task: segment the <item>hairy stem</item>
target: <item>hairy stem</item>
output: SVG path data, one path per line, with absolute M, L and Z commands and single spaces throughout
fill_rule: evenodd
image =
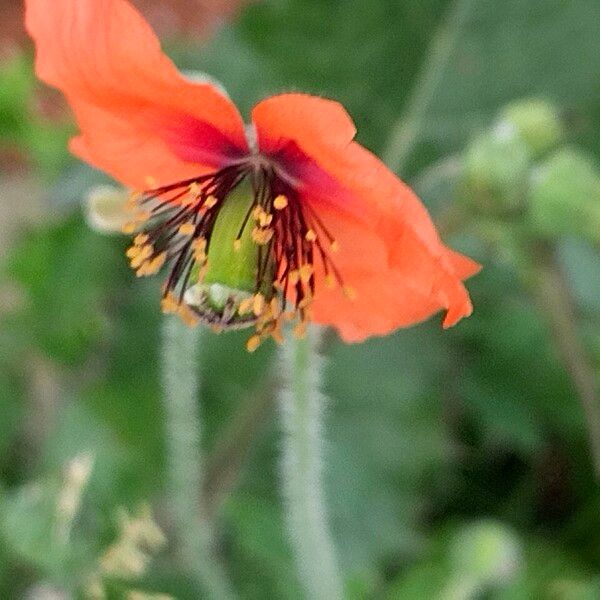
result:
M 202 429 L 198 400 L 199 349 L 202 329 L 190 329 L 176 317 L 166 317 L 163 323 L 162 360 L 162 377 L 164 408 L 166 416 L 166 441 L 169 465 L 170 505 L 178 543 L 178 551 L 183 564 L 194 576 L 209 598 L 217 600 L 232 598 L 231 588 L 221 567 L 214 555 L 214 535 L 201 497 L 204 475 L 204 465 L 201 446 Z
M 280 410 L 284 433 L 281 473 L 287 523 L 291 543 L 300 577 L 310 600 L 337 600 L 343 598 L 343 586 L 326 519 L 324 496 L 322 481 L 323 427 L 322 421 L 325 398 L 320 392 L 322 359 L 316 351 L 320 336 L 316 329 L 310 329 L 306 338 L 302 340 L 291 340 L 282 350 L 282 370 L 285 380 L 280 396 Z
M 531 279 L 538 304 L 542 309 L 551 329 L 554 341 L 580 400 L 585 415 L 592 458 L 597 479 L 600 481 L 600 398 L 596 373 L 588 355 L 581 341 L 577 328 L 576 309 L 569 285 L 556 255 L 556 249 L 549 244 L 539 243 L 532 249 L 535 262 L 535 270 Z
M 417 81 L 409 98 L 404 113 L 394 128 L 387 147 L 383 153 L 383 160 L 393 171 L 402 174 L 422 128 L 424 119 L 431 102 L 441 82 L 443 75 L 460 34 L 469 18 L 475 0 L 455 0 L 446 17 L 437 31 L 433 39 L 421 68 Z

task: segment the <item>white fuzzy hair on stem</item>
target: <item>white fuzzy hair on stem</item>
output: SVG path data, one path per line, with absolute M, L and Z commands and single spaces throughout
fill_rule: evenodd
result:
M 234 597 L 224 572 L 214 554 L 214 534 L 202 498 L 204 474 L 204 462 L 201 443 L 202 429 L 199 402 L 199 371 L 200 349 L 204 328 L 189 328 L 176 316 L 164 317 L 162 336 L 162 379 L 163 397 L 166 422 L 166 443 L 168 455 L 170 506 L 176 534 L 178 551 L 184 565 L 194 576 L 209 599 L 224 600 Z
M 281 480 L 285 505 L 285 514 L 290 540 L 301 582 L 309 600 L 337 600 L 344 597 L 343 586 L 334 549 L 327 522 L 322 478 L 323 470 L 323 418 L 326 399 L 320 390 L 325 359 L 316 351 L 321 337 L 318 329 L 310 327 L 305 339 L 294 339 L 284 345 L 281 354 L 282 375 L 284 380 L 279 397 L 283 434 L 283 454 L 281 464 Z

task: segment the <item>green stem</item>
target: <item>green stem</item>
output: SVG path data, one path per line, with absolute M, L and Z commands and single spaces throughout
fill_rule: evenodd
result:
M 579 398 L 585 416 L 592 460 L 597 481 L 600 481 L 600 397 L 596 372 L 578 332 L 575 301 L 554 247 L 550 244 L 540 242 L 529 247 L 528 254 L 533 260 L 529 282 L 538 303 L 549 325 L 556 347 Z
M 204 462 L 202 457 L 201 440 L 202 431 L 198 400 L 199 350 L 202 328 L 191 329 L 176 317 L 166 317 L 163 323 L 162 377 L 164 408 L 166 416 L 166 441 L 169 465 L 171 511 L 177 536 L 178 551 L 183 564 L 194 576 L 209 598 L 220 600 L 232 598 L 232 592 L 224 572 L 214 555 L 214 534 L 201 495 L 204 476 Z
M 310 329 L 305 340 L 291 340 L 283 349 L 283 372 L 285 380 L 280 396 L 281 417 L 284 431 L 283 456 L 281 474 L 289 535 L 301 581 L 310 600 L 337 600 L 343 598 L 343 585 L 326 519 L 322 474 L 322 455 L 323 451 L 322 424 L 324 397 L 320 392 L 322 360 L 316 350 L 320 336 L 315 329 Z
M 394 171 L 402 175 L 422 128 L 424 119 L 431 102 L 441 82 L 443 75 L 460 34 L 468 20 L 476 0 L 456 0 L 453 4 L 444 21 L 437 31 L 428 50 L 415 86 L 408 101 L 405 111 L 394 128 L 387 147 L 383 154 L 383 161 Z

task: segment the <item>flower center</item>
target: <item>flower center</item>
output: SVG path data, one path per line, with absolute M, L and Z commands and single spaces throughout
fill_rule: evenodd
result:
M 134 220 L 126 225 L 126 233 L 137 233 L 127 255 L 138 276 L 154 275 L 165 263 L 169 263 L 170 270 L 163 289 L 162 311 L 179 314 L 190 326 L 200 321 L 211 326 L 217 331 L 254 326 L 256 331 L 246 345 L 252 352 L 267 336 L 281 342 L 283 321 L 295 321 L 294 334 L 304 336 L 315 291 L 316 268 L 326 286 L 342 285 L 342 280 L 330 257 L 338 245 L 322 222 L 306 203 L 302 203 L 296 188 L 276 167 L 263 158 L 251 157 L 246 161 L 197 178 L 179 182 L 132 196 L 131 203 L 137 212 Z

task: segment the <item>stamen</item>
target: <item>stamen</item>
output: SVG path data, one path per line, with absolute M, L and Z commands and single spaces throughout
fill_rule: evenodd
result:
M 264 296 L 260 293 L 259 293 L 254 296 L 253 301 L 253 311 L 254 315 L 258 317 L 263 313 L 265 305 L 265 300 Z
M 261 339 L 260 336 L 255 334 L 249 338 L 246 344 L 246 349 L 247 347 L 248 352 L 252 353 L 253 352 L 259 347 L 261 343 Z
M 300 269 L 300 278 L 302 282 L 307 283 L 309 282 L 312 276 L 314 271 L 313 266 L 309 264 L 304 264 Z
M 288 200 L 286 196 L 282 195 L 279 195 L 274 199 L 273 204 L 274 208 L 278 210 L 282 210 L 286 208 L 288 205 Z
M 150 237 L 146 234 L 138 234 L 134 239 L 134 245 L 136 246 L 140 246 L 145 245 L 149 238 Z
M 211 195 L 206 198 L 206 199 L 204 203 L 204 207 L 209 209 L 214 207 L 218 203 L 218 199 L 215 196 Z
M 248 351 L 254 351 L 268 337 L 279 343 L 283 342 L 282 329 L 284 321 L 295 321 L 294 336 L 304 337 L 311 314 L 311 305 L 319 282 L 330 288 L 339 286 L 351 300 L 356 295 L 353 289 L 345 285 L 330 255 L 339 250 L 339 245 L 310 206 L 304 204 L 297 190 L 266 161 L 258 167 L 251 160 L 227 167 L 215 172 L 132 196 L 134 216 L 126 229 L 137 234 L 126 254 L 138 277 L 155 274 L 167 262 L 170 266 L 161 304 L 163 311 L 177 314 L 190 326 L 202 321 L 217 330 L 254 326 L 255 332 L 247 342 Z
M 273 236 L 274 232 L 272 229 L 264 228 L 254 228 L 252 232 L 252 238 L 257 244 L 261 245 L 265 245 L 269 243 Z
M 178 231 L 179 234 L 184 236 L 188 236 L 192 235 L 195 231 L 195 226 L 193 223 L 189 222 L 181 225 Z

